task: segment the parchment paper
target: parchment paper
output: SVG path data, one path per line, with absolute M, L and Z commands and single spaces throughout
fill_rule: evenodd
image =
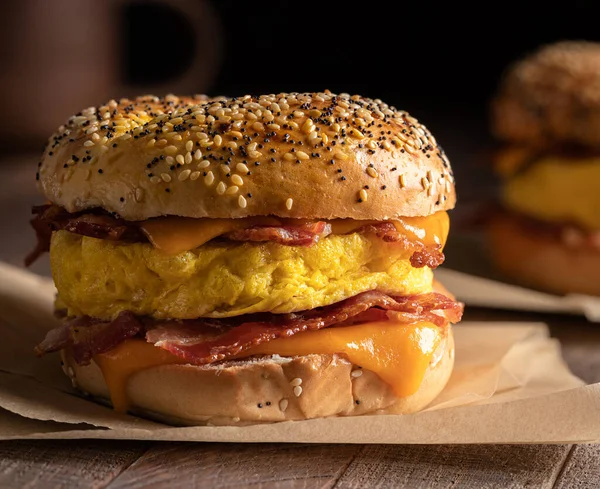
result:
M 452 377 L 441 395 L 423 412 L 409 415 L 376 415 L 345 418 L 341 417 L 238 427 L 173 427 L 127 415 L 121 415 L 78 394 L 61 371 L 57 357 L 51 354 L 39 360 L 32 353 L 32 348 L 54 323 L 51 313 L 54 288 L 50 280 L 33 275 L 21 269 L 0 263 L 0 439 L 49 438 L 97 438 L 198 441 L 248 442 L 363 443 L 580 443 L 600 441 L 600 384 L 586 385 L 569 371 L 561 356 L 559 343 L 548 335 L 547 327 L 541 323 L 462 323 L 455 326 L 456 364 Z
M 581 294 L 571 294 L 563 296 L 545 293 L 518 286 L 442 267 L 435 270 L 435 276 L 462 301 L 469 305 L 476 306 L 537 312 L 558 313 L 582 315 L 592 322 L 600 322 L 600 298 Z

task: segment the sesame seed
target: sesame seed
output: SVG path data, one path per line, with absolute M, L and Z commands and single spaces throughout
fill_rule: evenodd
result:
M 298 151 L 295 153 L 298 158 L 302 160 L 307 160 L 310 158 L 308 154 L 302 151 Z
M 360 377 L 363 373 L 362 369 L 356 369 L 351 372 L 351 377 L 356 378 Z
M 284 398 L 279 401 L 279 409 L 283 412 L 285 412 L 288 406 L 289 402 L 286 398 Z
M 374 178 L 375 178 L 378 176 L 378 172 L 372 167 L 367 167 L 367 171 L 368 175 Z
M 165 173 L 161 173 L 161 175 L 160 176 L 163 181 L 167 183 L 171 182 L 171 176 L 169 174 Z
M 88 140 L 83 143 L 83 146 L 88 147 L 94 146 L 96 144 L 93 141 L 89 140 Z
M 154 184 L 158 183 L 162 181 L 160 177 L 156 176 L 151 176 L 150 179 L 151 183 L 155 183 Z
M 301 386 L 296 386 L 293 388 L 293 392 L 296 397 L 298 397 L 302 394 L 302 390 L 303 390 Z
M 284 159 L 290 161 L 296 160 L 296 156 L 292 153 L 288 152 L 283 155 L 283 157 Z
M 201 174 L 201 172 L 197 171 L 193 171 L 195 172 L 191 172 L 190 176 L 190 180 L 195 181 L 197 179 L 198 179 Z
M 313 122 L 311 119 L 307 119 L 303 124 L 302 127 L 302 131 L 306 134 L 308 134 L 314 131 L 315 129 L 315 127 Z
M 242 178 L 239 175 L 235 174 L 230 178 L 235 185 L 242 186 L 244 182 Z
M 246 208 L 247 204 L 247 201 L 243 195 L 240 195 L 238 198 L 238 203 L 239 207 L 244 208 Z
M 400 174 L 399 177 L 399 181 L 401 188 L 404 188 L 406 185 L 406 179 L 404 174 Z
M 207 186 L 211 186 L 215 179 L 214 175 L 212 171 L 208 171 L 208 172 L 204 178 L 204 181 Z
M 186 169 L 179 173 L 178 178 L 179 181 L 183 181 L 187 179 L 190 175 L 191 174 L 191 170 L 190 169 Z
M 197 149 L 194 153 L 193 158 L 196 160 L 200 160 L 202 157 L 202 153 L 200 149 Z
M 225 183 L 221 181 L 218 185 L 217 184 L 216 190 L 219 195 L 223 195 L 227 189 L 227 187 Z
M 302 379 L 300 378 L 295 378 L 291 380 L 290 383 L 291 386 L 298 386 L 302 384 Z
M 347 154 L 340 151 L 337 151 L 334 153 L 334 157 L 341 160 L 346 160 L 350 157 Z
M 175 146 L 172 145 L 165 147 L 165 152 L 170 155 L 176 154 L 178 152 L 178 148 Z
M 238 192 L 239 188 L 238 186 L 234 185 L 232 185 L 227 188 L 225 192 L 228 195 L 232 195 Z M 222 181 L 221 183 L 223 183 Z
M 208 160 L 203 160 L 197 164 L 197 168 L 199 169 L 203 169 L 208 167 L 209 165 L 210 167 L 210 161 Z
M 245 164 L 241 163 L 238 163 L 236 166 L 236 170 L 241 173 L 246 173 L 250 170 L 248 168 Z
M 183 154 L 182 156 L 181 154 L 177 155 L 175 159 L 177 163 L 181 164 L 182 166 L 185 163 Z
M 367 201 L 368 196 L 366 191 L 365 189 L 361 189 L 359 192 L 359 197 L 363 203 L 364 202 Z
M 364 134 L 358 130 L 354 128 L 351 130 L 351 134 L 355 137 L 359 139 L 363 139 L 364 138 Z
M 292 198 L 288 198 L 285 203 L 286 208 L 289 210 L 291 210 L 293 205 L 293 200 Z

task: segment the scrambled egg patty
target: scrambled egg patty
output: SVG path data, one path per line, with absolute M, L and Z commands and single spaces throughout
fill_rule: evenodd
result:
M 578 160 L 566 160 L 548 157 L 538 161 L 529 168 L 511 178 L 504 184 L 503 193 L 503 202 L 510 208 L 541 220 L 557 222 L 571 222 L 589 230 L 600 230 L 600 158 L 594 158 Z
M 378 289 L 399 294 L 427 293 L 432 290 L 433 272 L 428 268 L 412 268 L 408 254 L 400 246 L 358 233 L 346 235 L 330 235 L 311 247 L 294 247 L 272 243 L 210 242 L 194 250 L 170 256 L 145 243 L 120 243 L 83 236 L 65 231 L 57 231 L 52 234 L 50 257 L 53 276 L 59 294 L 58 303 L 64 304 L 71 314 L 109 319 L 126 310 L 159 318 L 226 317 L 259 312 L 288 313 L 330 304 L 368 290 Z

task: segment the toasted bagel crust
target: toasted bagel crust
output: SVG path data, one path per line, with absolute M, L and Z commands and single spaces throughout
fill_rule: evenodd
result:
M 600 296 L 600 250 L 589 247 L 573 247 L 556 236 L 538 235 L 509 214 L 495 216 L 489 221 L 487 229 L 487 239 L 492 263 L 507 277 L 523 285 L 558 294 L 579 293 Z
M 575 144 L 600 148 L 600 43 L 585 41 L 562 41 L 542 46 L 508 66 L 501 77 L 498 88 L 491 105 L 491 129 L 495 136 L 501 140 L 543 147 L 548 146 Z
M 99 206 L 128 220 L 141 220 L 157 216 L 174 215 L 198 218 L 238 218 L 260 215 L 273 215 L 294 218 L 318 218 L 391 219 L 404 216 L 422 216 L 453 208 L 456 199 L 453 175 L 447 157 L 427 128 L 408 114 L 378 100 L 327 92 L 319 93 L 288 93 L 232 98 L 184 97 L 168 96 L 164 98 L 149 96 L 110 102 L 98 108 L 89 108 L 74 116 L 51 137 L 43 156 L 37 177 L 40 189 L 49 200 L 72 212 Z
M 129 377 L 126 391 L 133 413 L 171 424 L 182 425 L 238 425 L 307 419 L 334 416 L 353 416 L 371 413 L 407 414 L 422 410 L 438 395 L 447 383 L 454 365 L 454 341 L 450 325 L 447 338 L 442 344 L 438 361 L 429 367 L 418 391 L 409 397 L 398 398 L 387 384 L 371 371 L 361 368 L 362 375 L 351 374 L 359 367 L 353 365 L 342 356 L 317 354 L 293 357 L 268 356 L 204 366 L 182 365 L 166 365 L 143 370 Z M 78 366 L 67 351 L 63 350 L 64 371 L 72 373 L 72 382 L 82 391 L 107 402 L 110 395 L 99 367 L 93 362 L 87 366 Z M 294 390 L 293 379 L 302 379 L 300 395 Z

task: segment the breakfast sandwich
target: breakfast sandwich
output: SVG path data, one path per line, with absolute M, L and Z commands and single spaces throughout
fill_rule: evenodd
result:
M 28 264 L 48 250 L 57 293 L 55 313 L 64 319 L 34 348 L 39 355 L 60 351 L 63 369 L 78 389 L 122 412 L 128 412 L 179 425 L 231 425 L 377 413 L 411 413 L 425 408 L 445 386 L 455 363 L 452 325 L 461 320 L 463 305 L 434 280 L 433 270 L 444 262 L 443 250 L 449 230 L 448 211 L 456 205 L 455 186 L 449 159 L 428 129 L 407 113 L 378 100 L 326 91 L 317 93 L 286 93 L 232 97 L 143 97 L 110 101 L 75 114 L 50 138 L 35 176 L 47 203 L 34 207 L 33 223 L 39 244 L 27 259 Z
M 556 42 L 542 46 L 508 66 L 501 79 L 491 105 L 491 128 L 500 148 L 495 158 L 496 169 L 501 178 L 501 210 L 490 221 L 488 233 L 491 256 L 494 264 L 508 277 L 525 285 L 560 294 L 575 293 L 600 295 L 600 135 L 600 43 L 573 40 Z

